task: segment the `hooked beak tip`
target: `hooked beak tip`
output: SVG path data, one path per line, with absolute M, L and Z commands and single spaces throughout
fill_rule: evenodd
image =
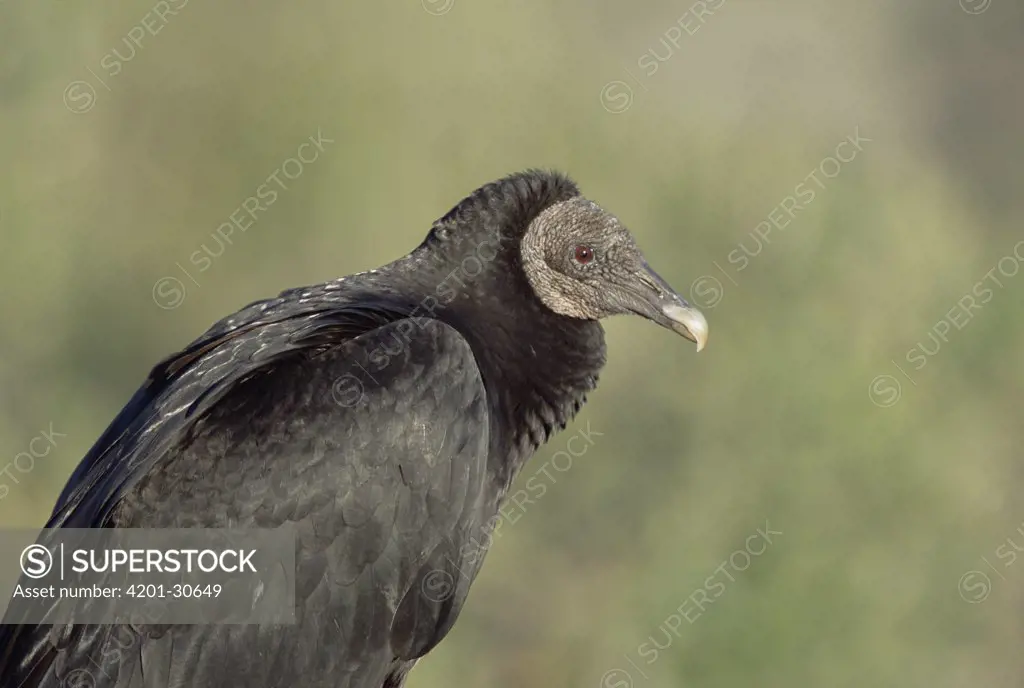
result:
M 688 339 L 696 343 L 696 349 L 699 353 L 705 346 L 708 338 L 708 324 L 704 315 L 696 308 L 674 304 L 668 304 L 663 309 L 663 313 L 672 323 L 672 329 Z

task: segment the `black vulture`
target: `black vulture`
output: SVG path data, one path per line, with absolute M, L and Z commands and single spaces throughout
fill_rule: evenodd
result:
M 596 383 L 606 357 L 601 317 L 634 312 L 705 346 L 706 319 L 651 269 L 626 228 L 615 217 L 581 195 L 575 183 L 560 173 L 530 170 L 481 186 L 435 223 L 419 247 L 384 267 L 261 300 L 220 321 L 188 347 L 160 363 L 80 463 L 56 503 L 48 528 L 272 528 L 290 523 L 298 530 L 295 625 L 52 626 L 19 624 L 0 626 L 0 682 L 5 686 L 61 686 L 87 670 L 89 688 L 401 687 L 413 665 L 447 635 L 462 609 L 484 555 L 466 543 L 484 543 L 510 485 L 532 453 L 573 418 Z M 113 630 L 134 635 L 116 664 L 103 664 L 102 644 Z M 436 571 L 453 583 L 445 595 L 428 595 Z

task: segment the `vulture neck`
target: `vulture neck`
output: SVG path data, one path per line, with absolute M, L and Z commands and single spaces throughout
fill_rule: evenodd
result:
M 455 327 L 469 342 L 476 357 L 487 392 L 490 412 L 490 474 L 496 479 L 498 498 L 505 494 L 527 459 L 559 429 L 563 429 L 581 408 L 588 392 L 595 388 L 605 357 L 604 334 L 599 322 L 568 317 L 553 312 L 540 301 L 527 280 L 520 261 L 518 241 L 496 240 L 481 236 L 474 240 L 423 246 L 433 264 L 432 278 L 420 283 L 418 291 L 436 296 L 440 304 L 434 316 Z

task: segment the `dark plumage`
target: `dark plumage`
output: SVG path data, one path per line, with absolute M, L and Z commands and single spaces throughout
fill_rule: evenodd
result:
M 446 635 L 460 612 L 483 557 L 466 543 L 488 541 L 487 526 L 526 459 L 580 409 L 606 359 L 599 317 L 636 312 L 704 345 L 707 329 L 704 319 L 652 272 L 618 220 L 581 196 L 573 182 L 560 174 L 530 171 L 479 188 L 436 223 L 414 252 L 380 269 L 301 289 L 250 305 L 220 322 L 184 350 L 160 363 L 78 466 L 56 505 L 47 527 L 273 527 L 292 522 L 298 529 L 295 626 L 40 627 L 0 626 L 0 678 L 4 686 L 58 686 L 75 668 L 89 668 L 96 687 L 401 687 L 413 664 Z M 134 640 L 112 665 L 100 656 L 106 636 L 128 632 Z M 447 595 L 427 595 L 433 571 L 445 572 L 455 586 Z

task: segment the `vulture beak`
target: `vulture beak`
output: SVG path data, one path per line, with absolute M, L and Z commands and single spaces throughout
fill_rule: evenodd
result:
M 708 336 L 708 324 L 703 314 L 697 309 L 693 307 L 644 262 L 642 269 L 637 275 L 639 289 L 634 293 L 642 299 L 640 306 L 634 309 L 637 313 L 671 330 L 696 343 L 697 351 L 701 351 L 705 347 Z

